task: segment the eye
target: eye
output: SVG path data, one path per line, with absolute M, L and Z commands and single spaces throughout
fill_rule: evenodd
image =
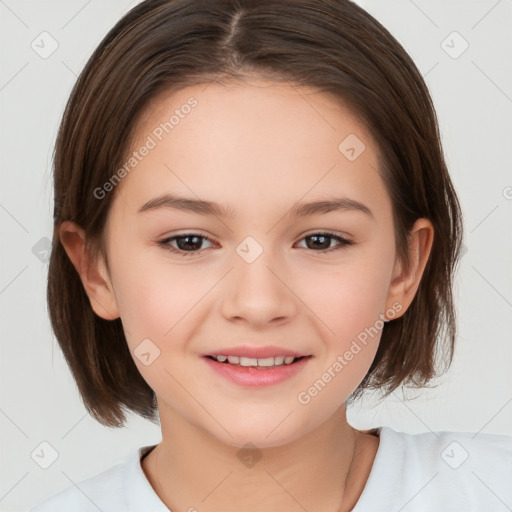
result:
M 325 253 L 334 251 L 342 248 L 346 246 L 352 245 L 353 242 L 340 236 L 333 233 L 327 232 L 319 232 L 307 235 L 301 240 L 306 240 L 306 248 L 314 249 L 314 252 Z M 333 247 L 331 247 L 331 241 L 336 239 L 339 243 Z M 308 243 L 308 239 L 310 242 Z
M 158 245 L 169 251 L 185 257 L 196 255 L 205 249 L 201 247 L 204 241 L 212 242 L 208 237 L 195 233 L 185 233 L 185 234 L 169 237 L 162 240 L 158 241 Z M 300 240 L 306 240 L 306 248 L 322 254 L 334 251 L 353 244 L 353 242 L 345 238 L 330 232 L 318 232 L 307 235 Z M 339 243 L 333 247 L 330 246 L 333 239 Z M 175 243 L 176 247 L 171 244 Z
M 159 245 L 172 252 L 176 253 L 181 256 L 191 256 L 202 251 L 201 246 L 203 240 L 211 241 L 208 237 L 195 233 L 186 233 L 186 234 L 169 237 L 158 242 Z M 177 247 L 172 246 L 170 242 L 176 242 Z

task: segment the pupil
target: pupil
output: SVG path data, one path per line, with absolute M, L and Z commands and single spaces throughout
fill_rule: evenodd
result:
M 324 235 L 312 235 L 307 238 L 316 240 L 316 242 L 312 244 L 311 243 L 312 247 L 309 247 L 311 245 L 308 243 L 308 248 L 323 248 L 328 249 L 330 245 L 329 241 L 329 237 Z M 324 243 L 317 243 L 319 239 L 323 239 Z
M 184 237 L 177 238 L 177 244 L 180 250 L 185 250 L 185 251 L 189 250 L 200 249 L 201 245 L 201 237 L 195 236 L 182 236 Z M 195 241 L 191 243 L 183 243 L 183 240 L 191 240 L 191 239 Z

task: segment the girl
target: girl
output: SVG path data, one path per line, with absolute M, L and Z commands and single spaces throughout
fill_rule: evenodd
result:
M 54 155 L 55 228 L 48 283 L 48 299 L 52 325 L 88 410 L 104 426 L 121 427 L 128 409 L 161 424 L 162 442 L 139 448 L 127 462 L 70 487 L 31 511 L 280 511 L 501 510 L 512 505 L 510 488 L 512 444 L 509 436 L 444 432 L 409 435 L 385 427 L 361 432 L 348 425 L 345 406 L 370 388 L 389 394 L 401 385 L 424 386 L 436 375 L 435 354 L 444 354 L 445 368 L 451 362 L 456 331 L 452 282 L 462 242 L 461 209 L 444 161 L 434 109 L 421 75 L 401 46 L 375 19 L 351 2 L 336 0 L 146 0 L 135 7 L 110 31 L 89 60 L 70 97 L 59 132 Z

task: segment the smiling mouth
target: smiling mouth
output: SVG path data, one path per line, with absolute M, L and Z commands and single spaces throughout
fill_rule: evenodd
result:
M 276 367 L 289 366 L 305 358 L 308 358 L 312 356 L 302 356 L 298 357 L 288 356 L 281 356 L 262 358 L 254 358 L 234 356 L 218 355 L 215 356 L 211 355 L 206 356 L 206 357 L 218 363 L 229 365 L 247 367 L 251 367 L 260 369 L 270 369 Z

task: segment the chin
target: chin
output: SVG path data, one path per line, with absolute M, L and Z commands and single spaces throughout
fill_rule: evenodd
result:
M 302 437 L 301 432 L 283 432 L 278 435 L 268 435 L 268 430 L 264 432 L 256 430 L 254 428 L 243 431 L 232 432 L 233 437 L 231 437 L 225 433 L 223 433 L 222 438 L 218 439 L 225 444 L 241 449 L 252 447 L 260 450 L 279 447 L 290 443 Z
M 295 410 L 286 418 L 287 414 L 281 414 L 272 416 L 268 415 L 257 418 L 245 416 L 246 417 L 223 417 L 223 425 L 230 425 L 226 428 L 229 433 L 216 424 L 214 430 L 209 430 L 209 434 L 224 444 L 239 448 L 247 447 L 249 443 L 259 449 L 273 448 L 285 445 L 301 438 L 314 428 L 314 426 L 308 429 L 306 425 L 300 425 Z

